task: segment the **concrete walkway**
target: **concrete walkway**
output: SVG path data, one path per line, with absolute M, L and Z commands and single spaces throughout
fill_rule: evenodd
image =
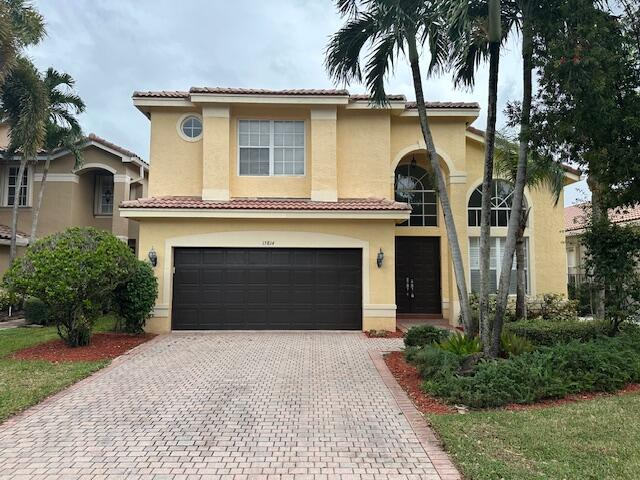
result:
M 218 333 L 170 334 L 143 346 L 136 353 L 36 407 L 0 425 L 0 479 L 68 478 L 231 479 L 410 479 L 423 480 L 458 477 L 456 471 L 440 476 L 407 416 L 374 365 L 370 351 L 399 349 L 402 340 L 365 338 L 361 333 L 286 332 Z

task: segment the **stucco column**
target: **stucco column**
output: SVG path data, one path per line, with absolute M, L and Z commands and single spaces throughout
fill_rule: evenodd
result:
M 337 110 L 335 106 L 327 108 L 311 108 L 311 129 L 310 133 L 311 143 L 311 200 L 318 201 L 337 201 Z
M 448 179 L 448 190 L 459 244 L 463 262 L 467 289 L 470 289 L 469 255 L 468 250 L 469 245 L 467 227 L 467 204 L 466 197 L 467 193 L 466 174 L 461 172 L 454 172 Z M 457 291 L 455 273 L 451 261 L 448 264 L 450 282 L 449 303 L 449 321 L 452 325 L 457 323 L 460 312 L 460 302 Z
M 120 216 L 119 206 L 122 201 L 129 200 L 130 186 L 131 178 L 125 174 L 114 174 L 114 204 L 112 216 L 112 233 L 119 238 L 126 240 L 129 238 L 129 220 Z
M 230 196 L 229 186 L 230 124 L 230 109 L 228 105 L 203 107 L 203 139 L 202 143 L 203 151 L 203 176 L 202 199 L 207 200 L 229 200 Z

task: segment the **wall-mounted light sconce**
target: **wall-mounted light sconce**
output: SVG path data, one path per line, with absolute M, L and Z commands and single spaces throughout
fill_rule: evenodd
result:
M 380 247 L 380 251 L 378 252 L 376 260 L 378 268 L 381 268 L 383 264 L 384 257 L 384 253 L 382 249 Z
M 148 257 L 152 267 L 156 267 L 158 259 L 157 254 L 153 247 L 151 247 L 151 249 L 148 254 Z

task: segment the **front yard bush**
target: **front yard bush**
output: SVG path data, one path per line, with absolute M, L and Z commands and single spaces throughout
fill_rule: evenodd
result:
M 35 296 L 48 305 L 55 316 L 58 333 L 71 347 L 85 345 L 90 342 L 92 325 L 108 301 L 112 298 L 115 288 L 129 279 L 132 274 L 136 259 L 126 244 L 108 232 L 89 227 L 84 228 L 74 227 L 65 231 L 42 238 L 29 247 L 23 256 L 15 260 L 4 276 L 5 286 L 10 292 L 25 296 Z
M 137 260 L 134 262 L 133 273 L 129 279 L 124 283 L 117 287 L 114 293 L 114 300 L 113 305 L 121 322 L 120 329 L 128 333 L 138 334 L 143 332 L 146 321 L 151 315 L 158 292 L 158 284 L 152 268 L 149 263 Z
M 548 346 L 560 343 L 567 343 L 573 340 L 588 341 L 592 340 L 609 333 L 611 329 L 610 323 L 606 321 L 584 321 L 578 320 L 556 321 L 541 319 L 533 319 L 531 320 L 523 320 L 505 324 L 504 330 L 508 333 L 517 335 L 527 339 L 536 345 L 543 346 Z
M 27 297 L 24 302 L 24 310 L 25 318 L 29 324 L 46 325 L 50 324 L 51 316 L 49 308 L 41 299 L 34 297 Z
M 437 347 L 441 349 L 457 355 L 465 356 L 481 352 L 482 350 L 482 346 L 479 337 L 472 337 L 456 331 L 454 334 L 436 344 Z
M 428 325 L 421 325 L 412 327 L 407 331 L 404 340 L 405 347 L 420 347 L 441 341 L 447 338 L 449 334 L 447 330 Z
M 413 359 L 424 378 L 423 388 L 426 392 L 452 403 L 461 404 L 476 408 L 497 407 L 512 403 L 530 403 L 548 398 L 557 398 L 576 393 L 598 391 L 611 392 L 619 389 L 630 383 L 640 381 L 640 344 L 637 333 L 627 332 L 615 337 L 601 337 L 588 342 L 573 341 L 566 344 L 559 344 L 507 359 L 483 360 L 475 365 L 472 372 L 464 375 L 454 368 L 456 362 L 441 360 L 435 362 L 429 353 L 416 354 Z M 432 362 L 432 367 L 420 363 Z

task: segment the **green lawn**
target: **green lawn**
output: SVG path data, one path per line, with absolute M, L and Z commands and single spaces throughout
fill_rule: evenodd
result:
M 52 363 L 43 361 L 23 360 L 13 360 L 5 357 L 18 350 L 54 339 L 59 338 L 55 327 L 44 327 L 42 328 L 19 328 L 0 330 L 0 422 L 12 415 L 41 401 L 48 396 L 91 374 L 109 363 L 105 361 Z M 104 316 L 96 324 L 94 332 L 113 330 L 114 318 L 110 316 Z
M 429 415 L 428 419 L 443 440 L 445 447 L 467 479 L 636 479 L 640 470 L 640 394 L 630 394 L 617 397 L 609 397 L 549 408 L 514 412 L 506 411 L 484 412 L 474 412 L 463 415 Z

